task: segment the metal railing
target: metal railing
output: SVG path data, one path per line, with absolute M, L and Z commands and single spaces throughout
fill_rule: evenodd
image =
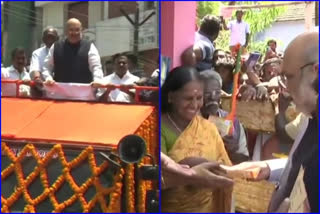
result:
M 94 88 L 111 88 L 111 87 L 115 89 L 124 89 L 128 90 L 133 89 L 136 91 L 135 94 L 134 101 L 138 103 L 140 102 L 140 95 L 139 97 L 140 92 L 145 90 L 154 91 L 158 91 L 159 89 L 159 87 L 148 86 L 144 86 L 120 85 L 113 85 L 111 86 L 107 85 L 103 86 L 104 85 L 97 87 Z M 16 84 L 16 97 L 20 97 L 19 92 L 20 85 L 28 85 L 32 87 L 36 85 L 36 82 L 34 81 L 13 80 L 12 80 L 1 80 L 1 84 Z

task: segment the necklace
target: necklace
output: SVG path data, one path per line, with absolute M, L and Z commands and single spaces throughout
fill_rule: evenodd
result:
M 168 112 L 167 116 L 170 121 L 179 132 L 182 133 L 182 131 L 178 126 L 172 119 L 169 114 Z

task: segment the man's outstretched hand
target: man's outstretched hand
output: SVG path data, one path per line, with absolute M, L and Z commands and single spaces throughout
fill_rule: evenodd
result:
M 228 175 L 236 175 L 240 177 L 244 176 L 247 179 L 253 181 L 259 181 L 268 179 L 270 175 L 270 169 L 268 165 L 265 161 L 246 161 L 248 162 L 243 162 L 237 165 L 225 167 L 221 166 L 220 170 L 225 172 Z M 254 173 L 254 175 L 252 174 L 253 172 L 257 172 L 257 174 Z M 248 173 L 250 175 L 252 175 L 247 177 Z

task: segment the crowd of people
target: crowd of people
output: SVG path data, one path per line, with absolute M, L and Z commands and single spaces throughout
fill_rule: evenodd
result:
M 223 176 L 218 172 L 223 171 L 221 165 L 229 165 L 233 169 L 244 171 L 250 169 L 260 169 L 258 174 L 252 181 L 268 180 L 275 183 L 276 189 L 272 195 L 268 210 L 270 212 L 287 212 L 290 205 L 289 197 L 298 176 L 300 167 L 305 170 L 303 180 L 307 195 L 307 202 L 304 203 L 306 212 L 318 212 L 318 70 L 318 33 L 314 32 L 299 35 L 289 44 L 283 55 L 276 52 L 277 42 L 273 40 L 268 41 L 265 53 L 260 53 L 260 60 L 253 64 L 248 63 L 250 56 L 246 51 L 250 37 L 250 26 L 242 19 L 243 11 L 236 11 L 236 20 L 229 21 L 228 26 L 222 17 L 207 15 L 202 19 L 199 29 L 195 34 L 195 41 L 193 45 L 185 50 L 181 56 L 182 66 L 175 68 L 168 74 L 161 90 L 161 107 L 162 111 L 161 138 L 162 182 L 162 212 L 231 212 L 231 190 L 234 182 L 229 178 Z M 275 109 L 275 133 L 257 133 L 263 137 L 256 138 L 254 152 L 249 149 L 250 133 L 236 117 L 230 121 L 225 119 L 229 112 L 222 110 L 220 98 L 236 93 L 238 100 L 248 101 L 257 100 L 272 102 Z M 231 31 L 230 50 L 216 49 L 214 42 L 222 29 Z M 241 54 L 239 88 L 234 87 L 234 77 L 237 53 Z M 285 112 L 291 104 L 295 109 L 296 117 L 290 121 Z M 286 158 L 276 159 L 274 153 L 286 153 Z M 231 128 L 231 132 L 225 131 Z
M 72 90 L 76 93 L 70 96 L 70 90 L 65 97 L 65 99 L 74 98 L 76 99 L 93 100 L 104 102 L 123 102 L 130 103 L 134 102 L 135 92 L 134 86 L 143 85 L 149 85 L 151 79 L 157 79 L 159 70 L 155 70 L 152 76 L 142 75 L 133 68 L 129 68 L 132 56 L 127 54 L 122 53 L 114 55 L 112 59 L 106 62 L 105 73 L 103 70 L 99 53 L 97 49 L 93 43 L 82 38 L 82 24 L 78 19 L 72 18 L 67 21 L 65 28 L 66 39 L 59 39 L 58 32 L 54 27 L 47 27 L 43 32 L 43 39 L 44 46 L 34 51 L 31 58 L 30 65 L 28 69 L 26 65 L 27 59 L 27 55 L 24 49 L 19 47 L 12 50 L 12 66 L 1 69 L 1 74 L 2 80 L 20 80 L 24 83 L 19 86 L 19 96 L 42 98 L 52 97 L 53 92 L 55 87 L 65 87 L 65 91 L 69 91 L 72 84 L 82 85 L 82 91 Z M 2 87 L 2 95 L 7 96 L 16 96 L 16 85 L 8 83 L 4 83 Z M 140 94 L 145 100 L 155 102 L 154 95 L 156 91 L 150 94 L 146 95 L 146 91 L 140 92 Z M 84 91 L 91 96 L 83 96 Z M 63 94 L 55 97 L 64 98 Z M 159 86 L 153 82 L 151 86 Z M 30 86 L 31 81 L 36 82 Z M 136 72 L 138 76 L 132 74 Z

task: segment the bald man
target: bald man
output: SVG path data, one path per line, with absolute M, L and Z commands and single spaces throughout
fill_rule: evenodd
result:
M 78 19 L 72 18 L 67 21 L 65 31 L 67 38 L 64 40 L 55 42 L 50 49 L 48 55 L 45 60 L 44 67 L 42 74 L 45 80 L 45 84 L 51 85 L 55 82 L 74 83 L 90 83 L 94 80 L 98 80 L 102 78 L 103 74 L 99 53 L 94 44 L 82 38 L 82 24 Z
M 318 51 L 319 43 L 318 33 L 312 33 L 305 33 L 295 38 L 288 46 L 284 54 L 283 66 L 281 75 L 285 81 L 286 86 L 296 105 L 299 110 L 309 117 L 307 127 L 305 131 L 300 132 L 296 138 L 289 155 L 288 159 L 279 159 L 255 162 L 245 162 L 238 165 L 237 168 L 247 169 L 253 167 L 260 167 L 261 171 L 256 180 L 267 179 L 277 181 L 277 187 L 272 197 L 269 207 L 269 212 L 276 212 L 284 201 L 289 198 L 301 166 L 304 170 L 304 175 L 303 179 L 305 186 L 308 201 L 306 205 L 309 212 L 319 212 L 318 202 L 319 192 L 319 168 L 318 158 L 319 154 L 318 141 L 318 83 L 319 61 L 319 55 Z
M 30 76 L 33 76 L 33 79 L 42 77 L 41 76 L 41 74 L 43 70 L 43 67 L 45 59 L 49 52 L 49 50 L 55 41 L 56 42 L 59 38 L 57 30 L 57 29 L 51 26 L 48 26 L 43 32 L 42 40 L 45 45 L 44 46 L 33 51 L 31 60 L 30 65 Z
M 277 210 L 283 200 L 287 197 L 289 197 L 299 172 L 301 166 L 304 170 L 304 176 L 303 178 L 307 194 L 307 197 L 311 212 L 319 212 L 318 202 L 319 192 L 319 171 L 318 155 L 319 157 L 318 136 L 318 110 L 317 106 L 318 100 L 318 83 L 319 61 L 318 46 L 319 48 L 319 33 L 306 33 L 299 36 L 290 43 L 285 52 L 282 71 L 282 75 L 286 81 L 287 88 L 298 110 L 310 117 L 307 128 L 302 137 L 297 137 L 292 149 L 284 170 L 281 176 L 278 188 L 274 193 L 268 211 L 273 212 Z

